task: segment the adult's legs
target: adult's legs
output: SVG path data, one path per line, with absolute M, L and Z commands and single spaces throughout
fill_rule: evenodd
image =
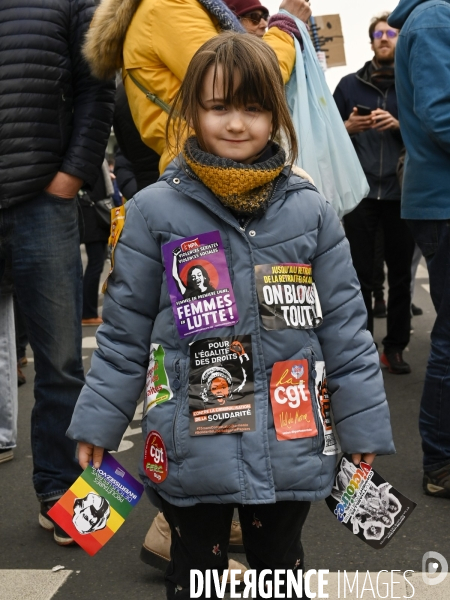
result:
M 385 279 L 384 266 L 384 249 L 383 230 L 380 222 L 376 232 L 375 245 L 374 270 L 373 293 L 375 302 L 380 302 L 384 303 L 384 283 Z
M 18 361 L 25 358 L 26 354 L 26 348 L 28 344 L 28 338 L 24 321 L 21 314 L 17 301 L 16 294 L 13 295 L 14 301 L 14 317 L 15 321 L 16 343 L 16 349 L 17 357 Z
M 361 286 L 361 290 L 366 307 L 368 315 L 367 329 L 373 334 L 373 321 L 372 298 L 374 270 L 374 264 L 375 242 L 380 215 L 380 207 L 381 201 L 369 199 L 363 199 L 359 205 L 350 213 L 344 217 L 344 227 L 350 246 L 353 263 Z
M 1 293 L 0 290 L 0 451 L 10 449 L 16 447 L 17 431 L 17 421 L 18 403 L 17 380 L 14 319 L 12 294 Z M 2 462 L 2 455 L 0 452 L 0 462 Z
M 419 264 L 422 257 L 422 253 L 418 245 L 415 244 L 412 262 L 411 267 L 411 303 L 414 295 L 415 284 L 415 280 Z
M 408 221 L 414 237 L 426 260 L 428 266 L 431 296 L 437 315 L 431 334 L 431 348 L 426 372 L 419 419 L 419 427 L 422 440 L 424 472 L 435 471 L 450 464 L 450 221 L 415 221 Z
M 82 270 L 77 219 L 77 208 L 74 200 L 59 199 L 43 192 L 31 200 L 9 209 L 12 224 L 10 242 L 14 285 L 20 309 L 24 319 L 35 361 L 35 404 L 32 412 L 31 437 L 33 460 L 33 482 L 39 501 L 49 501 L 59 498 L 72 484 L 82 471 L 75 458 L 76 443 L 65 436 L 84 378 L 81 354 L 81 326 Z
M 299 569 L 304 571 L 304 553 L 301 541 L 302 529 L 310 508 L 310 502 L 283 501 L 274 504 L 248 505 L 238 507 L 247 559 L 251 569 L 256 569 L 258 576 L 265 569 L 272 571 L 279 569 L 296 573 Z M 307 598 L 303 591 L 303 595 L 288 595 L 292 598 Z M 286 583 L 279 589 L 286 594 Z
M 85 244 L 88 261 L 83 280 L 83 303 L 82 318 L 87 319 L 98 318 L 98 294 L 100 278 L 104 265 L 106 253 L 106 243 L 97 241 Z
M 167 595 L 167 600 L 187 600 L 191 598 L 190 581 L 190 569 L 197 569 L 203 572 L 208 569 L 218 570 L 219 573 L 228 567 L 228 548 L 231 524 L 233 513 L 233 504 L 199 504 L 189 507 L 177 507 L 162 499 L 164 516 L 171 528 L 171 559 L 165 575 Z M 211 585 L 211 598 L 216 600 L 215 587 Z M 201 598 L 207 597 L 203 594 Z
M 401 351 L 408 345 L 410 337 L 411 313 L 411 266 L 414 249 L 414 240 L 406 222 L 400 217 L 400 201 L 380 201 L 382 212 L 382 222 L 384 238 L 385 259 L 388 271 L 388 287 L 389 285 L 387 312 L 387 334 L 382 343 L 386 354 L 390 352 Z

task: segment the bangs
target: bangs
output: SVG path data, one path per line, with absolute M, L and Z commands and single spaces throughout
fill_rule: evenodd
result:
M 214 70 L 213 77 L 213 87 L 215 91 L 220 71 L 220 77 L 223 88 L 223 99 L 227 105 L 237 108 L 251 104 L 257 104 L 266 110 L 273 111 L 276 102 L 275 91 L 267 75 L 267 68 L 260 64 L 260 57 L 257 53 L 241 52 L 249 49 L 233 45 L 230 52 L 224 45 L 215 55 L 215 59 L 211 66 Z M 204 76 L 200 84 L 200 90 L 203 84 Z M 256 56 L 249 56 L 249 54 L 256 54 Z

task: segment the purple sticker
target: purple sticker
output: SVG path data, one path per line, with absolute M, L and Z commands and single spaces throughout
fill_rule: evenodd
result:
M 181 338 L 205 331 L 235 325 L 239 319 L 235 300 L 221 238 L 219 230 L 180 239 L 165 244 L 162 248 L 167 278 L 168 287 L 177 329 Z

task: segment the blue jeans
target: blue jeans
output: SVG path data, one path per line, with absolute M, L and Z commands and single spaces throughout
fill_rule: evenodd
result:
M 426 373 L 420 412 L 419 425 L 424 455 L 424 471 L 436 470 L 450 463 L 450 220 L 407 220 L 411 231 L 426 260 L 428 266 L 431 298 L 437 314 L 431 334 L 431 348 Z
M 16 447 L 17 429 L 17 409 L 18 405 L 17 398 L 18 394 L 17 389 L 17 365 L 15 347 L 15 337 L 14 322 L 13 299 L 12 293 L 2 294 L 0 287 L 0 449 L 6 449 Z
M 35 402 L 31 419 L 31 440 L 33 459 L 33 483 L 39 500 L 52 500 L 61 496 L 82 472 L 75 458 L 76 443 L 65 436 L 76 402 L 84 381 L 81 347 L 82 270 L 80 251 L 76 201 L 59 198 L 43 192 L 31 200 L 0 210 L 0 284 L 7 265 L 11 273 L 19 307 L 24 319 L 35 361 Z

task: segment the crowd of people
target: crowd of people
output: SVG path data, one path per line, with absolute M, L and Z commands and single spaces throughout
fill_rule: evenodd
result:
M 258 0 L 33 0 L 5 0 L 12 6 L 1 12 L 0 69 L 2 76 L 0 194 L 0 464 L 12 460 L 17 442 L 18 385 L 23 384 L 28 342 L 35 358 L 34 405 L 31 417 L 34 491 L 40 504 L 39 523 L 62 546 L 74 540 L 47 514 L 90 462 L 98 469 L 104 450 L 117 450 L 155 361 L 157 346 L 168 379 L 167 401 L 150 403 L 143 422 L 144 439 L 156 430 L 164 442 L 166 456 L 164 480 L 155 482 L 141 464 L 140 473 L 150 500 L 160 510 L 143 541 L 141 559 L 166 572 L 167 598 L 190 598 L 190 568 L 225 570 L 229 564 L 228 551 L 245 551 L 250 568 L 302 570 L 305 558 L 300 535 L 311 504 L 331 494 L 337 454 L 324 452 L 323 422 L 312 401 L 313 428 L 286 433 L 272 376 L 285 368 L 298 387 L 295 398 L 306 411 L 305 384 L 315 396 L 315 364 L 324 362 L 334 426 L 342 448 L 357 463 L 395 452 L 381 366 L 396 376 L 412 372 L 402 354 L 410 341 L 411 317 L 423 311 L 412 303 L 415 274 L 422 255 L 429 269 L 431 298 L 436 311 L 419 419 L 424 458 L 423 488 L 426 494 L 450 498 L 450 403 L 449 227 L 450 129 L 449 104 L 450 0 L 401 0 L 394 12 L 373 17 L 368 32 L 374 58 L 339 82 L 333 96 L 371 190 L 342 221 L 310 181 L 296 174 L 298 143 L 283 89 L 295 68 L 296 40 L 304 47 L 297 20 L 307 23 L 312 12 L 307 0 L 283 0 L 273 17 Z M 208 369 L 233 395 L 225 401 L 245 404 L 252 417 L 243 433 L 203 431 L 195 418 L 195 380 L 191 357 L 195 344 L 208 338 L 242 350 L 235 355 L 246 362 L 243 381 L 234 381 L 233 369 Z M 99 327 L 91 368 L 85 377 L 81 353 L 82 325 Z M 300 285 L 270 301 L 265 284 L 285 281 L 278 273 L 306 273 Z M 189 257 L 203 235 L 213 232 L 215 259 Z M 305 300 L 310 297 L 316 321 L 293 319 L 291 309 Z M 114 205 L 126 216 L 122 232 L 110 237 L 108 214 Z M 112 267 L 106 284 L 102 316 L 98 311 L 99 283 L 108 251 Z M 380 354 L 373 341 L 374 317 L 386 317 L 386 332 Z M 190 333 L 179 319 L 181 306 L 200 323 Z M 226 400 L 212 393 L 203 397 L 205 415 Z M 118 146 L 109 164 L 105 154 L 112 124 Z M 13 69 L 18 60 L 28 67 L 26 78 Z M 84 245 L 88 261 L 83 273 L 80 244 Z M 387 269 L 387 303 L 383 294 L 384 264 Z M 235 313 L 227 326 L 225 312 Z

